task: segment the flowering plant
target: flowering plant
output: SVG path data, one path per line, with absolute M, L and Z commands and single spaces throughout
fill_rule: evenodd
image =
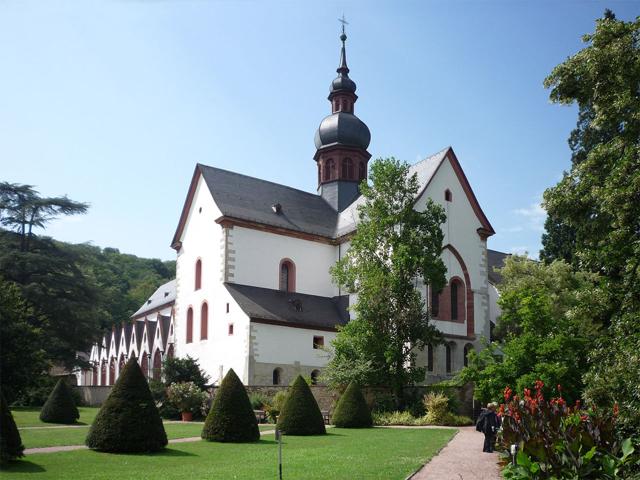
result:
M 170 403 L 172 404 L 182 412 L 196 412 L 207 399 L 207 394 L 203 391 L 193 382 L 172 383 L 167 389 L 167 396 Z
M 509 387 L 504 388 L 504 403 L 500 405 L 498 412 L 502 417 L 502 430 L 501 441 L 507 449 L 514 444 L 518 445 L 516 464 L 505 468 L 504 477 L 508 479 L 537 479 L 556 478 L 607 479 L 628 478 L 623 475 L 625 471 L 635 470 L 640 465 L 631 438 L 620 442 L 615 435 L 615 423 L 617 416 L 617 406 L 611 411 L 599 410 L 594 407 L 584 409 L 579 400 L 571 406 L 563 399 L 561 385 L 557 387 L 558 395 L 548 400 L 543 395 L 544 382 L 537 380 L 532 391 L 524 388 L 523 396 L 515 395 Z

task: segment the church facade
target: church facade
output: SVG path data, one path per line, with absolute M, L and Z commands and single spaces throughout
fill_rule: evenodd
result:
M 201 164 L 196 165 L 172 244 L 177 254 L 176 280 L 162 286 L 132 318 L 91 351 L 91 360 L 96 366 L 88 381 L 96 385 L 111 385 L 127 355 L 136 355 L 146 375 L 159 375 L 160 361 L 168 355 L 193 356 L 216 384 L 231 367 L 247 385 L 286 385 L 300 372 L 316 381 L 329 359 L 325 347 L 336 337 L 337 327 L 348 323 L 353 297 L 333 283 L 328 269 L 348 251 L 350 238 L 358 227 L 357 206 L 363 201 L 358 186 L 368 175 L 370 131 L 355 114 L 356 84 L 349 76 L 343 31 L 339 68 L 330 88 L 331 113 L 322 120 L 315 136 L 317 194 Z M 447 268 L 447 286 L 438 293 L 422 282 L 418 284 L 437 326 L 444 335 L 447 343 L 419 352 L 417 362 L 427 367 L 426 384 L 449 377 L 465 365 L 468 351 L 481 348 L 480 339 L 490 337 L 491 313 L 496 299 L 490 293 L 487 239 L 495 232 L 483 212 L 451 146 L 409 167 L 416 174 L 420 185 L 414 208 L 423 209 L 428 199 L 442 205 L 446 213 L 442 258 Z

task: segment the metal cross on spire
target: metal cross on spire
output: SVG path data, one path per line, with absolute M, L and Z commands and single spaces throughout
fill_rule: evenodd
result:
M 338 20 L 342 25 L 342 34 L 345 34 L 345 25 L 346 25 L 350 24 L 346 21 L 346 19 L 343 12 L 342 18 L 339 18 Z

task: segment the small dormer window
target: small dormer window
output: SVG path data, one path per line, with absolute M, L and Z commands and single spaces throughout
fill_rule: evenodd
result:
M 445 201 L 450 202 L 452 202 L 452 194 L 450 190 L 448 189 L 446 190 L 445 191 Z
M 169 292 L 164 292 L 164 297 L 166 298 L 169 294 Z
M 147 301 L 147 305 L 149 305 L 152 301 L 153 300 L 149 299 Z
M 282 205 L 279 203 L 274 203 L 271 207 L 273 212 L 277 214 L 283 213 L 282 212 Z

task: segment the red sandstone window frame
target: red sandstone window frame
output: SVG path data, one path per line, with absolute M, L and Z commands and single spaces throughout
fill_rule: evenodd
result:
M 198 258 L 195 265 L 195 290 L 198 290 L 202 288 L 202 262 L 200 258 Z
M 291 293 L 296 291 L 296 265 L 291 259 L 287 258 L 283 258 L 280 262 L 278 272 L 278 285 L 279 290 L 286 292 Z M 286 266 L 286 275 L 284 269 Z
M 234 325 L 233 323 L 229 323 L 228 326 L 228 334 L 229 336 L 233 336 L 234 334 Z
M 200 340 L 208 340 L 208 304 L 206 301 L 202 303 L 201 307 L 200 330 Z
M 188 343 L 192 343 L 193 341 L 193 308 L 190 306 L 187 311 L 186 328 L 186 337 L 185 342 Z

